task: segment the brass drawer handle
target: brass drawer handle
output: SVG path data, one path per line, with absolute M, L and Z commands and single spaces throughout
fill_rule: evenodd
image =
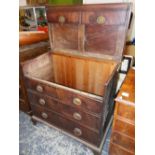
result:
M 45 120 L 46 118 L 47 120 L 48 116 L 47 114 L 43 112 L 41 115 Z
M 45 105 L 45 103 L 46 103 L 44 99 L 40 98 L 39 101 L 40 106 L 41 105 Z
M 38 86 L 37 84 L 36 89 L 38 92 L 43 92 L 43 87 L 39 85 Z
M 82 118 L 82 117 L 79 113 L 75 112 L 73 115 L 73 118 L 77 120 L 81 120 Z
M 79 98 L 74 98 L 73 101 L 74 104 L 79 106 L 79 104 L 80 106 L 82 102 L 81 101 Z
M 82 135 L 82 131 L 78 128 L 75 128 L 73 131 L 75 136 L 81 136 Z
M 63 16 L 59 16 L 59 19 L 58 19 L 60 23 L 64 23 L 65 21 L 65 17 Z
M 100 24 L 104 24 L 105 22 L 105 17 L 103 16 L 98 16 L 97 19 L 97 23 Z

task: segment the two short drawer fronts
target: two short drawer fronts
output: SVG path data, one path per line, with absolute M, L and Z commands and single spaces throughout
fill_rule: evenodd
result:
M 49 23 L 58 23 L 63 24 L 67 23 L 82 24 L 95 24 L 104 25 L 102 24 L 109 25 L 124 24 L 126 20 L 126 10 L 110 10 L 110 9 L 105 11 L 104 8 L 102 10 L 86 11 L 76 12 L 78 11 L 67 11 L 69 10 L 64 11 L 54 12 L 54 10 L 48 10 L 47 17 Z
M 99 24 L 104 24 L 105 20 L 105 17 L 103 16 L 98 16 L 96 19 L 96 23 Z M 60 24 L 65 23 L 66 19 L 66 17 L 62 15 L 58 17 L 59 24 L 60 23 L 62 23 Z

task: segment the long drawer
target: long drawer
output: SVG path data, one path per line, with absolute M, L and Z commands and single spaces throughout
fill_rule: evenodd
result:
M 77 93 L 72 91 L 72 92 L 66 89 L 60 88 L 52 85 L 46 84 L 48 83 L 43 83 L 43 82 L 31 79 L 25 78 L 27 88 L 38 92 L 41 94 L 47 95 L 55 98 L 60 100 L 65 104 L 73 106 L 73 107 L 89 111 L 95 113 L 99 114 L 102 113 L 103 109 L 103 101 L 99 99 L 96 99 L 85 94 L 84 96 L 82 93 Z
M 33 105 L 32 103 L 31 107 L 34 115 L 46 121 L 47 122 L 51 123 L 56 126 L 72 134 L 77 137 L 89 142 L 93 144 L 98 146 L 101 140 L 101 139 L 98 133 L 96 132 L 94 132 L 82 126 L 77 123 L 74 122 L 69 119 L 65 118 L 61 116 L 57 113 L 49 110 L 43 107 L 37 106 L 39 105 Z
M 116 102 L 116 109 L 115 114 L 127 119 L 131 120 L 131 121 L 135 122 L 135 106 L 129 105 L 124 103 L 118 102 Z
M 112 143 L 110 143 L 109 155 L 134 155 L 134 153 L 130 152 L 122 147 L 119 146 L 119 145 Z
M 132 152 L 135 152 L 135 142 L 134 138 L 129 137 L 125 135 L 115 131 L 114 130 L 111 136 L 111 142 L 123 147 L 124 148 Z
M 121 118 L 115 116 L 114 119 L 113 130 L 117 131 L 121 133 L 131 137 L 134 138 L 135 138 L 135 125 L 126 121 L 125 119 L 121 119 Z
M 49 96 L 40 94 L 29 90 L 28 92 L 28 96 L 31 103 L 32 104 L 39 105 L 48 109 L 51 110 L 55 111 L 61 114 L 63 117 L 71 119 L 79 123 L 94 129 L 98 131 L 101 129 L 101 125 L 102 117 L 100 116 L 94 115 L 84 112 L 77 108 L 73 107 L 70 106 L 62 103 L 58 100 L 54 98 L 50 97 Z

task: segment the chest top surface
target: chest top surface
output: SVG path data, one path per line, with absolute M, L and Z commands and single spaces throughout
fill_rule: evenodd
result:
M 88 57 L 94 57 L 110 59 L 115 60 L 121 60 L 125 41 L 126 39 L 126 35 L 129 23 L 130 16 L 131 10 L 131 3 L 120 3 L 114 4 L 95 4 L 83 5 L 61 6 L 46 6 L 47 17 L 49 29 L 49 33 L 51 48 L 52 52 L 62 52 L 70 54 L 81 55 Z

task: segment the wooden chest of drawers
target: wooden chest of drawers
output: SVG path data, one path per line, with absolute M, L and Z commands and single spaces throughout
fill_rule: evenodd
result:
M 34 58 L 44 53 L 48 52 L 50 46 L 48 40 L 48 35 L 44 33 L 40 32 L 20 32 L 19 41 L 20 46 L 19 49 L 19 106 L 20 110 L 24 111 L 25 112 L 30 114 L 32 112 L 31 109 L 28 98 L 27 93 L 25 86 L 24 78 L 22 69 L 21 64 L 23 62 Z
M 114 117 L 112 131 L 111 139 L 110 144 L 109 154 L 112 155 L 134 155 L 135 153 L 135 70 L 131 69 L 130 69 L 121 88 L 117 97 L 116 100 L 115 112 Z
M 33 113 L 32 120 L 35 121 L 40 121 L 63 130 L 66 133 L 93 149 L 97 154 L 101 153 L 102 148 L 107 131 L 110 123 L 113 104 L 113 99 L 115 90 L 117 75 L 117 71 L 120 64 L 130 16 L 130 4 L 126 3 L 120 4 L 108 4 L 92 5 L 70 6 L 47 6 L 47 16 L 49 28 L 49 32 L 51 47 L 51 51 L 23 64 L 23 68 L 27 90 Z

